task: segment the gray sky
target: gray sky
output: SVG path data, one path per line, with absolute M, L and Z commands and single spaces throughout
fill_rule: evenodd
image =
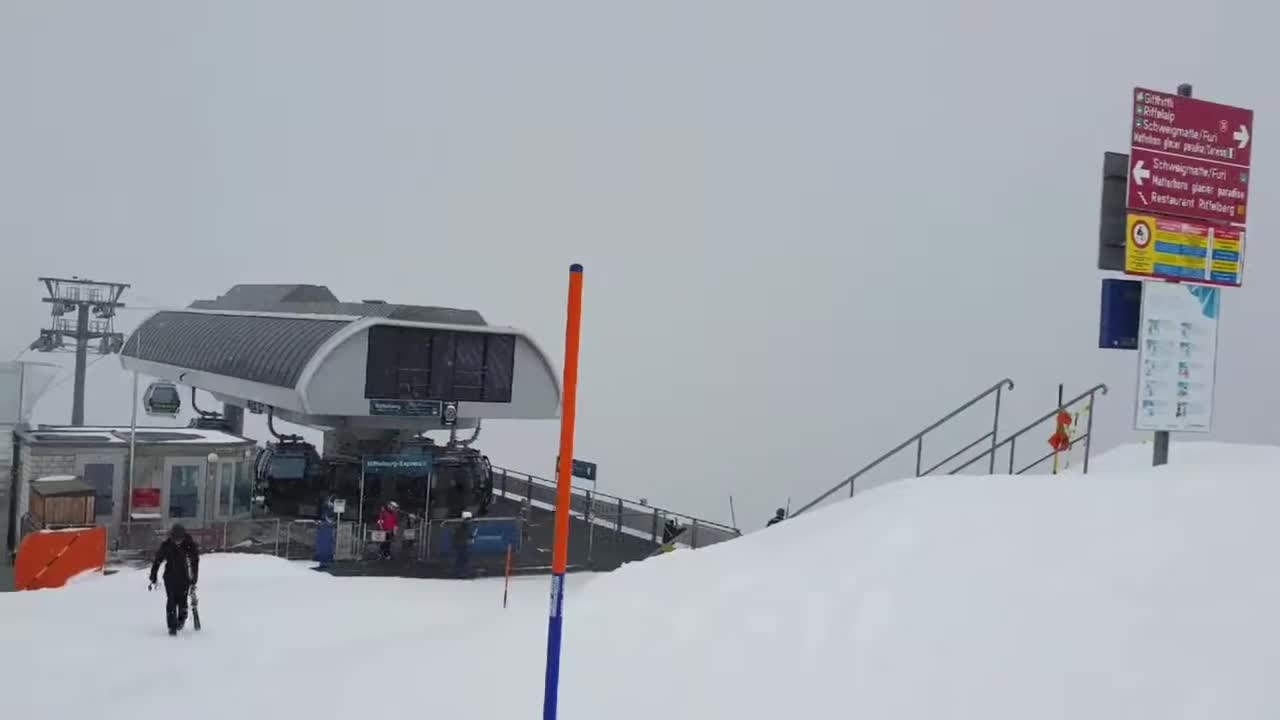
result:
M 1275 83 L 1274 2 L 1134 2 L 846 2 L 729 0 L 618 2 L 49 2 L 0 0 L 0 300 L 11 311 L 0 329 L 0 351 L 10 355 L 32 339 L 47 316 L 37 274 L 74 274 L 132 282 L 131 302 L 182 304 L 244 282 L 326 283 L 341 297 L 474 307 L 493 322 L 529 329 L 557 358 L 562 354 L 566 266 L 583 261 L 587 270 L 577 455 L 601 463 L 601 488 L 725 520 L 733 492 L 740 522 L 755 525 L 789 497 L 802 502 L 1002 375 L 1019 383 L 1007 404 L 1006 428 L 1048 409 L 1060 381 L 1072 392 L 1105 380 L 1114 390 L 1097 408 L 1098 437 L 1106 446 L 1130 439 L 1135 354 L 1095 350 L 1099 275 L 1094 266 L 1102 151 L 1126 151 L 1130 88 L 1194 83 L 1198 97 L 1255 108 L 1257 141 L 1245 288 L 1225 293 L 1214 437 L 1255 443 L 1275 440 L 1276 342 L 1266 319 L 1277 305 L 1273 167 L 1280 168 L 1268 121 L 1280 112 Z M 547 474 L 557 449 L 555 422 L 493 426 L 482 444 L 497 463 Z M 89 420 L 126 422 L 129 382 L 112 359 L 91 372 Z M 65 422 L 68 410 L 46 403 L 39 419 Z

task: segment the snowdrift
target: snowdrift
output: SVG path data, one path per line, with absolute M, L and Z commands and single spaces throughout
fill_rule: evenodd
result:
M 1280 531 L 1272 516 L 1280 502 L 1276 448 L 1261 449 L 1249 459 L 1236 446 L 1202 447 L 1205 462 L 1077 476 L 921 478 L 888 485 L 726 544 L 665 555 L 601 576 L 570 576 L 560 717 L 629 719 L 827 717 L 1011 720 L 1269 718 L 1280 716 L 1280 688 L 1271 677 L 1280 663 L 1280 569 L 1271 559 Z M 511 609 L 501 611 L 501 583 L 336 578 L 273 559 L 211 555 L 202 568 L 203 633 L 166 638 L 160 597 L 146 594 L 144 574 L 129 571 L 56 591 L 0 596 L 0 639 L 7 690 L 0 694 L 0 717 L 194 718 L 367 717 L 388 711 L 467 718 L 539 716 L 549 590 L 547 578 L 520 579 L 513 587 Z

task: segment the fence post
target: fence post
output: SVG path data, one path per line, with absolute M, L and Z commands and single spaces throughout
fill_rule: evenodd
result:
M 915 477 L 920 477 L 922 469 L 923 438 L 923 435 L 920 435 L 917 441 L 916 464 Z
M 533 480 L 531 475 L 526 478 L 526 496 L 527 500 L 531 503 L 533 494 Z
M 1015 458 L 1015 453 L 1016 435 L 1010 438 L 1009 443 L 1009 475 L 1014 475 Z
M 623 501 L 620 497 L 617 501 L 617 513 L 615 534 L 616 538 L 615 543 L 619 541 L 623 524 L 623 520 L 624 506 Z
M 501 472 L 501 495 L 504 500 L 507 496 L 507 481 L 508 479 L 507 472 L 504 468 Z
M 698 549 L 698 538 L 699 522 L 695 517 L 693 520 L 691 532 L 691 549 Z
M 659 512 L 655 507 L 653 514 L 651 541 L 656 544 L 658 542 L 660 521 L 659 518 Z
M 276 528 L 275 529 L 275 538 L 274 543 L 273 554 L 278 557 L 280 554 L 279 542 L 280 528 L 280 521 L 278 517 L 275 521 Z
M 992 430 L 992 442 L 989 461 L 989 475 L 995 475 L 994 470 L 996 459 L 995 457 L 998 444 L 998 431 L 1001 402 L 1001 393 L 1003 388 L 1003 384 L 997 386 L 995 397 L 995 406 Z
M 1089 393 L 1089 399 L 1086 411 L 1088 414 L 1086 425 L 1085 444 L 1083 467 L 1083 474 L 1087 475 L 1089 464 L 1092 429 L 1092 407 L 1094 403 L 1094 392 Z
M 588 566 L 593 562 L 594 531 L 595 524 L 594 519 L 594 503 L 591 491 L 585 491 L 586 507 L 584 514 L 584 519 L 587 523 L 588 537 L 587 560 Z

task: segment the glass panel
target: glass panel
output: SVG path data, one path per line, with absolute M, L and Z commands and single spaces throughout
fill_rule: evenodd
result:
M 253 479 L 247 469 L 247 463 L 242 461 L 235 464 L 234 514 L 245 514 L 250 513 L 253 490 Z
M 223 463 L 220 466 L 220 474 L 218 496 L 218 515 L 224 517 L 232 514 L 232 499 L 237 464 Z
M 171 518 L 194 518 L 198 516 L 199 502 L 199 474 L 202 468 L 197 465 L 175 465 L 170 468 L 169 489 L 169 513 Z
M 113 512 L 113 495 L 115 468 L 114 464 L 85 464 L 84 469 L 84 480 L 95 488 L 95 515 L 100 516 L 111 516 Z

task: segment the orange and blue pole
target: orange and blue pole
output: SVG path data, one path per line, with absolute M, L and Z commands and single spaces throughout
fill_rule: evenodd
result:
M 580 339 L 583 269 L 580 264 L 573 264 L 570 268 L 563 385 L 562 422 L 558 463 L 552 565 L 551 605 L 549 618 L 543 716 L 544 720 L 555 720 L 557 714 L 565 581 L 569 539 L 573 449 L 576 415 L 576 393 Z

